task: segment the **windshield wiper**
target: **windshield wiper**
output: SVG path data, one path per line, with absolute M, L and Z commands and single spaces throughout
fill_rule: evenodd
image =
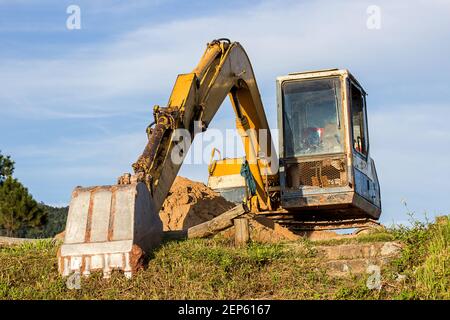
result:
M 341 129 L 339 114 L 339 109 L 338 104 L 339 106 L 338 100 L 336 87 L 336 83 L 334 82 L 333 81 L 333 85 L 335 100 L 336 117 L 338 128 L 339 129 Z

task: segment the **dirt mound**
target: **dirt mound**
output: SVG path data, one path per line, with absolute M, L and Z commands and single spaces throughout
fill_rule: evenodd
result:
M 266 217 L 262 216 L 256 216 L 249 218 L 249 236 L 250 240 L 257 242 L 264 243 L 277 243 L 281 241 L 295 241 L 301 238 L 300 236 L 295 234 L 286 228 Z M 221 232 L 220 235 L 227 238 L 234 239 L 236 231 L 234 226 L 233 226 Z
M 193 181 L 183 177 L 177 177 L 166 199 L 160 212 L 160 217 L 163 223 L 164 231 L 177 230 L 185 229 L 212 219 L 235 206 L 233 203 L 228 201 L 202 183 Z
M 59 233 L 54 236 L 54 239 L 64 241 L 65 235 L 65 230 Z

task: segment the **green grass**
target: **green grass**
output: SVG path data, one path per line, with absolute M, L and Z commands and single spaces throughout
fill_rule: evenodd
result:
M 45 241 L 0 249 L 0 299 L 251 299 L 255 298 L 292 299 L 329 299 L 342 283 L 327 276 L 325 270 L 320 267 L 312 252 L 306 246 L 302 249 L 291 250 L 280 244 L 270 245 L 252 243 L 242 248 L 235 248 L 226 239 L 201 239 L 166 243 L 157 250 L 145 269 L 139 272 L 129 281 L 121 273 L 115 272 L 109 280 L 102 279 L 101 273 L 94 273 L 90 278 L 82 278 L 81 290 L 70 290 L 66 288 L 65 281 L 58 275 L 56 261 L 57 246 L 49 241 Z
M 428 226 L 419 224 L 415 224 L 416 232 L 410 235 L 406 232 L 406 240 L 409 244 L 398 262 L 398 266 L 403 270 L 410 280 L 410 286 L 401 294 L 415 298 L 434 299 L 450 299 L 450 217 L 446 217 L 446 220 L 443 219 L 441 223 Z
M 450 299 L 450 216 L 441 218 L 440 223 L 434 223 L 413 221 L 410 227 L 399 226 L 391 228 L 388 231 L 396 241 L 401 241 L 404 245 L 401 254 L 398 258 L 393 260 L 383 272 L 382 290 L 368 290 L 363 277 L 359 278 L 352 286 L 341 289 L 336 296 L 337 298 L 354 299 L 442 299 L 446 300 Z
M 427 224 L 415 223 L 411 228 L 399 227 L 389 229 L 383 233 L 362 236 L 358 241 L 400 240 L 406 245 L 401 255 L 382 270 L 382 290 L 369 290 L 366 285 L 367 275 L 336 278 L 329 276 L 320 259 L 315 253 L 315 244 L 306 241 L 284 244 L 260 244 L 252 243 L 245 247 L 235 248 L 227 239 L 207 239 L 167 242 L 155 251 L 146 268 L 140 271 L 129 281 L 120 272 L 114 272 L 111 279 L 105 280 L 99 272 L 88 278 L 81 278 L 81 290 L 68 290 L 65 280 L 58 275 L 56 256 L 58 245 L 47 240 L 15 246 L 0 248 L 0 299 L 276 299 L 449 299 L 450 276 L 449 255 L 450 221 L 440 224 Z M 400 282 L 396 280 L 400 274 L 407 278 Z

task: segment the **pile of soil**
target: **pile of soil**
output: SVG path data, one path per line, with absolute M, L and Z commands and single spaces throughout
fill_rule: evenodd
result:
M 183 177 L 177 177 L 174 182 L 159 214 L 163 224 L 164 231 L 180 230 L 184 230 L 195 225 L 208 221 L 217 216 L 234 207 L 234 203 L 228 201 L 224 198 L 201 182 L 195 182 Z
M 249 236 L 252 241 L 263 243 L 277 243 L 283 241 L 295 241 L 300 239 L 301 237 L 295 234 L 288 229 L 275 222 L 268 218 L 263 216 L 255 216 L 249 219 Z M 233 226 L 219 233 L 223 236 L 230 239 L 234 239 L 235 235 L 235 227 Z

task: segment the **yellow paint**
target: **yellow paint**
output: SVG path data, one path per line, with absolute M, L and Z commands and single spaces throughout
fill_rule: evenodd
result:
M 169 106 L 174 106 L 180 108 L 184 107 L 185 102 L 194 84 L 196 77 L 194 73 L 187 74 L 182 74 L 178 75 L 177 79 L 172 91 L 169 101 Z
M 212 161 L 209 165 L 208 170 L 209 168 L 209 175 L 212 176 L 223 176 L 235 174 L 240 174 L 240 172 L 242 164 L 242 158 L 227 158 L 229 159 L 216 160 Z

